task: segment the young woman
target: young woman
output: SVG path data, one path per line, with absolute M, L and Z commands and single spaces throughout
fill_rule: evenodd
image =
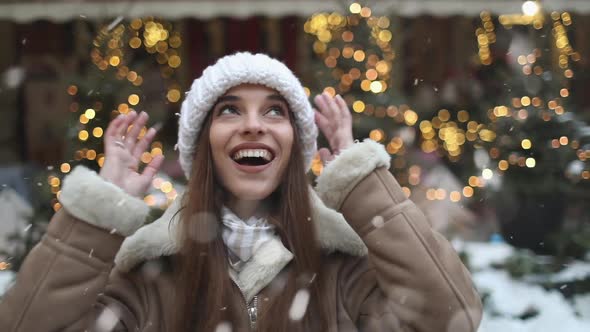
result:
M 149 208 L 140 199 L 163 160 L 158 156 L 140 173 L 137 162 L 155 135 L 152 128 L 141 139 L 137 135 L 148 119 L 146 113 L 123 115 L 113 120 L 105 134 L 105 163 L 99 175 L 78 166 L 65 180 L 60 200 L 64 207 L 54 217 L 41 243 L 30 253 L 13 286 L 0 304 L 0 331 L 448 331 L 476 331 L 481 317 L 481 304 L 468 273 L 447 241 L 432 229 L 419 209 L 408 200 L 388 169 L 390 158 L 382 145 L 369 140 L 353 142 L 350 113 L 342 97 L 323 94 L 314 98 L 318 111 L 313 110 L 299 81 L 284 64 L 261 54 L 238 53 L 220 59 L 195 80 L 182 105 L 178 144 L 181 165 L 188 179 L 188 188 L 156 222 L 143 226 Z M 319 150 L 326 165 L 314 189 L 308 185 L 306 174 L 316 150 L 317 126 L 329 141 L 331 150 Z

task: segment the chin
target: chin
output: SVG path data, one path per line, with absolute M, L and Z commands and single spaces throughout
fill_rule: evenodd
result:
M 236 198 L 240 200 L 249 201 L 259 201 L 264 200 L 270 196 L 273 192 L 272 190 L 256 189 L 253 190 L 250 186 L 249 188 L 245 188 L 241 190 L 230 190 L 230 193 Z

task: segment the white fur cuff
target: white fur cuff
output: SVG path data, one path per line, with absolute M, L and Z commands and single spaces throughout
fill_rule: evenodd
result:
M 341 152 L 336 158 L 327 164 L 322 173 L 317 179 L 316 191 L 326 205 L 338 211 L 344 200 L 347 196 L 359 182 L 377 168 L 381 167 L 385 167 L 389 168 L 391 158 L 383 145 L 374 141 L 366 138 L 362 143 L 357 143 Z
M 138 228 L 142 226 L 149 212 L 149 207 L 140 199 L 131 196 L 115 185 L 106 181 L 93 171 L 78 165 L 64 180 L 63 187 L 59 199 L 64 208 L 75 217 L 98 227 L 127 236 L 133 234 Z

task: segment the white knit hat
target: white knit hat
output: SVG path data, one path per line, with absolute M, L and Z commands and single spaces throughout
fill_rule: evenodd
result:
M 182 104 L 179 123 L 178 144 L 180 164 L 188 180 L 190 174 L 192 161 L 196 150 L 196 140 L 200 132 L 205 118 L 219 97 L 232 87 L 246 83 L 263 85 L 279 92 L 287 101 L 291 110 L 295 117 L 295 121 L 303 150 L 303 155 L 306 169 L 311 168 L 311 162 L 316 151 L 316 143 L 318 132 L 314 119 L 314 112 L 302 85 L 285 64 L 264 54 L 254 54 L 242 52 L 220 58 L 215 64 L 208 67 L 204 70 L 202 76 L 194 81 Z

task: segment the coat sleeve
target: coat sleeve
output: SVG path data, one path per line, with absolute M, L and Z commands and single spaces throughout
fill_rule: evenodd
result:
M 342 152 L 338 157 L 328 164 L 319 178 L 316 190 L 326 204 L 340 212 L 359 235 L 368 248 L 368 256 L 364 259 L 351 260 L 351 264 L 344 266 L 340 274 L 339 291 L 346 310 L 359 327 L 375 331 L 379 330 L 472 332 L 477 330 L 481 318 L 482 308 L 480 298 L 474 287 L 469 273 L 448 241 L 440 234 L 433 230 L 423 214 L 413 202 L 408 199 L 393 176 L 388 170 L 390 157 L 382 145 L 368 139 Z
M 60 200 L 64 207 L 54 215 L 43 238 L 28 255 L 19 272 L 15 283 L 4 296 L 0 306 L 0 331 L 63 331 L 106 330 L 113 331 L 134 330 L 142 309 L 136 285 L 123 275 L 113 272 L 113 260 L 124 238 L 142 224 L 149 210 L 141 200 L 129 196 L 113 185 L 100 179 L 94 172 L 78 167 L 65 179 Z

